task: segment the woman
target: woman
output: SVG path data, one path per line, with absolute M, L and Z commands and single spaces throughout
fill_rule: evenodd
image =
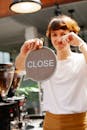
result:
M 53 46 L 56 50 L 57 66 L 56 71 L 53 76 L 49 79 L 43 82 L 42 81 L 42 86 L 44 94 L 43 99 L 43 110 L 47 112 L 46 113 L 44 121 L 43 130 L 87 130 L 87 119 L 86 115 L 87 107 L 87 96 L 86 92 L 87 86 L 87 47 L 86 43 L 77 35 L 80 30 L 79 26 L 75 20 L 65 15 L 59 15 L 61 16 L 54 17 L 49 23 L 46 35 L 50 39 Z M 28 53 L 33 50 L 42 48 L 43 46 L 41 41 L 37 39 L 31 39 L 33 40 L 26 41 L 23 45 L 19 54 L 16 59 L 16 65 L 17 69 L 24 69 L 25 60 L 27 56 Z M 71 51 L 70 46 L 70 45 L 78 47 L 81 53 L 75 53 Z

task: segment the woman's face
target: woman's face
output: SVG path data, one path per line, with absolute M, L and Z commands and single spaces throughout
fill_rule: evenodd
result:
M 66 48 L 66 46 L 70 45 L 67 43 L 62 42 L 62 37 L 70 32 L 68 31 L 70 30 L 65 30 L 61 29 L 59 30 L 52 30 L 51 33 L 51 40 L 53 47 L 57 50 L 61 50 L 65 48 Z

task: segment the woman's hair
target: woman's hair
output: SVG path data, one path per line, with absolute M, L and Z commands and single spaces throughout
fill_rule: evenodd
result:
M 48 26 L 46 34 L 46 36 L 50 39 L 52 29 L 53 30 L 60 30 L 58 29 L 69 30 L 71 32 L 72 32 L 78 33 L 80 30 L 80 28 L 76 21 L 70 17 L 65 15 L 61 15 L 57 16 L 53 18 L 52 19 L 49 23 Z

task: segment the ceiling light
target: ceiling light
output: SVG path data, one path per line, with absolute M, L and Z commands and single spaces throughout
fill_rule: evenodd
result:
M 39 11 L 41 8 L 42 7 L 41 4 L 40 0 L 13 0 L 13 2 L 10 6 L 10 10 L 16 13 L 33 13 Z

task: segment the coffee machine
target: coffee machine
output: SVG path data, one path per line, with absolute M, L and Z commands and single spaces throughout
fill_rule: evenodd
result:
M 0 64 L 0 130 L 8 130 L 12 129 L 10 127 L 10 121 L 12 120 L 13 114 L 14 113 L 16 113 L 16 115 L 20 113 L 18 111 L 19 109 L 18 102 L 14 101 L 15 100 L 10 101 L 6 100 L 6 97 L 9 91 L 13 81 L 15 69 L 14 65 L 11 63 L 7 63 L 3 64 Z
M 8 63 L 10 64 L 0 64 L 0 130 L 10 130 L 10 122 L 9 124 L 10 120 L 9 115 L 10 117 L 9 112 L 11 106 L 12 108 L 14 103 L 7 102 L 6 103 L 5 98 L 9 90 L 13 79 L 14 73 L 14 67 L 12 63 Z

